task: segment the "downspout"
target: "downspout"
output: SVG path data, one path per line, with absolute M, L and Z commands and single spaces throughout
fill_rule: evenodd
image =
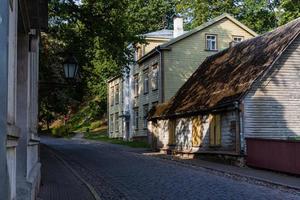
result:
M 237 102 L 234 102 L 234 104 L 236 115 L 236 153 L 239 155 L 241 155 L 241 138 L 242 122 L 240 112 L 241 111 L 240 106 L 241 105 L 239 101 L 235 101 Z
M 160 78 L 159 81 L 160 79 L 159 86 L 160 86 L 159 89 L 159 99 L 160 103 L 163 103 L 164 101 L 164 79 L 163 74 L 164 76 L 163 70 L 162 55 L 162 53 L 160 48 L 159 45 L 156 49 L 155 47 L 155 51 L 159 53 L 159 74 Z

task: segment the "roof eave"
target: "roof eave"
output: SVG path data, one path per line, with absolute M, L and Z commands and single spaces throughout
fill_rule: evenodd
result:
M 214 113 L 223 111 L 227 110 L 226 111 L 234 109 L 239 109 L 239 102 L 240 104 L 239 98 L 236 99 L 226 103 L 215 106 L 211 108 L 202 109 L 185 112 L 172 114 L 173 115 L 164 115 L 155 117 L 151 117 L 147 120 L 151 121 L 163 119 L 177 118 L 193 116 L 197 115 L 201 115 L 210 113 Z

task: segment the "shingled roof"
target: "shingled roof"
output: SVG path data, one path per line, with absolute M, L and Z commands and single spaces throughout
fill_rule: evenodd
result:
M 260 78 L 273 64 L 280 56 L 293 40 L 299 35 L 300 29 L 300 18 L 295 20 L 270 32 L 242 42 L 237 44 L 207 58 L 168 103 L 161 104 L 152 109 L 149 113 L 149 119 L 161 118 L 165 118 L 182 115 L 190 113 L 199 113 L 208 111 L 226 104 L 240 100 L 243 95 L 250 89 L 256 79 Z

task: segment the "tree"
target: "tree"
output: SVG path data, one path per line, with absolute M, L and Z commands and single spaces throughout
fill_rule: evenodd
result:
M 73 88 L 48 88 L 42 87 L 40 93 L 41 116 L 50 120 L 49 113 L 54 115 L 61 115 L 68 112 L 70 104 L 77 104 L 98 95 L 100 111 L 105 113 L 107 89 L 106 82 L 108 78 L 121 73 L 121 69 L 130 62 L 132 57 L 130 52 L 127 47 L 130 43 L 143 42 L 142 34 L 151 31 L 164 28 L 166 16 L 173 11 L 172 0 L 112 0 L 108 1 L 104 0 L 83 0 L 79 3 L 73 0 L 51 0 L 49 3 L 49 33 L 44 35 L 43 40 L 46 45 L 41 53 L 40 80 L 46 82 L 64 82 L 61 64 L 66 53 L 70 52 L 77 58 L 80 68 L 80 86 Z
M 176 5 L 178 13 L 183 13 L 183 16 L 188 17 L 189 21 L 189 25 L 188 28 L 193 28 L 202 24 L 224 13 L 228 13 L 230 14 L 258 33 L 262 33 L 274 28 L 277 26 L 277 20 L 275 11 L 279 4 L 278 0 L 267 1 L 265 0 L 224 0 L 220 1 L 208 0 L 187 0 L 185 1 L 179 0 Z
M 300 4 L 298 0 L 281 0 L 280 3 L 278 14 L 279 20 L 279 24 L 282 25 L 287 23 L 292 20 L 300 17 Z

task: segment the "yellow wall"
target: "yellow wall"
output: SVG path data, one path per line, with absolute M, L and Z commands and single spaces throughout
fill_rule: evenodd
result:
M 240 36 L 244 36 L 244 40 L 253 37 L 252 35 L 228 19 L 226 18 L 202 30 L 171 45 L 171 51 L 164 51 L 163 54 L 164 80 L 164 102 L 171 98 L 198 67 L 202 63 L 206 57 L 216 53 L 216 51 L 205 51 L 205 34 L 217 34 L 218 45 L 218 51 L 222 50 L 230 46 L 228 45 L 232 40 L 232 35 Z

